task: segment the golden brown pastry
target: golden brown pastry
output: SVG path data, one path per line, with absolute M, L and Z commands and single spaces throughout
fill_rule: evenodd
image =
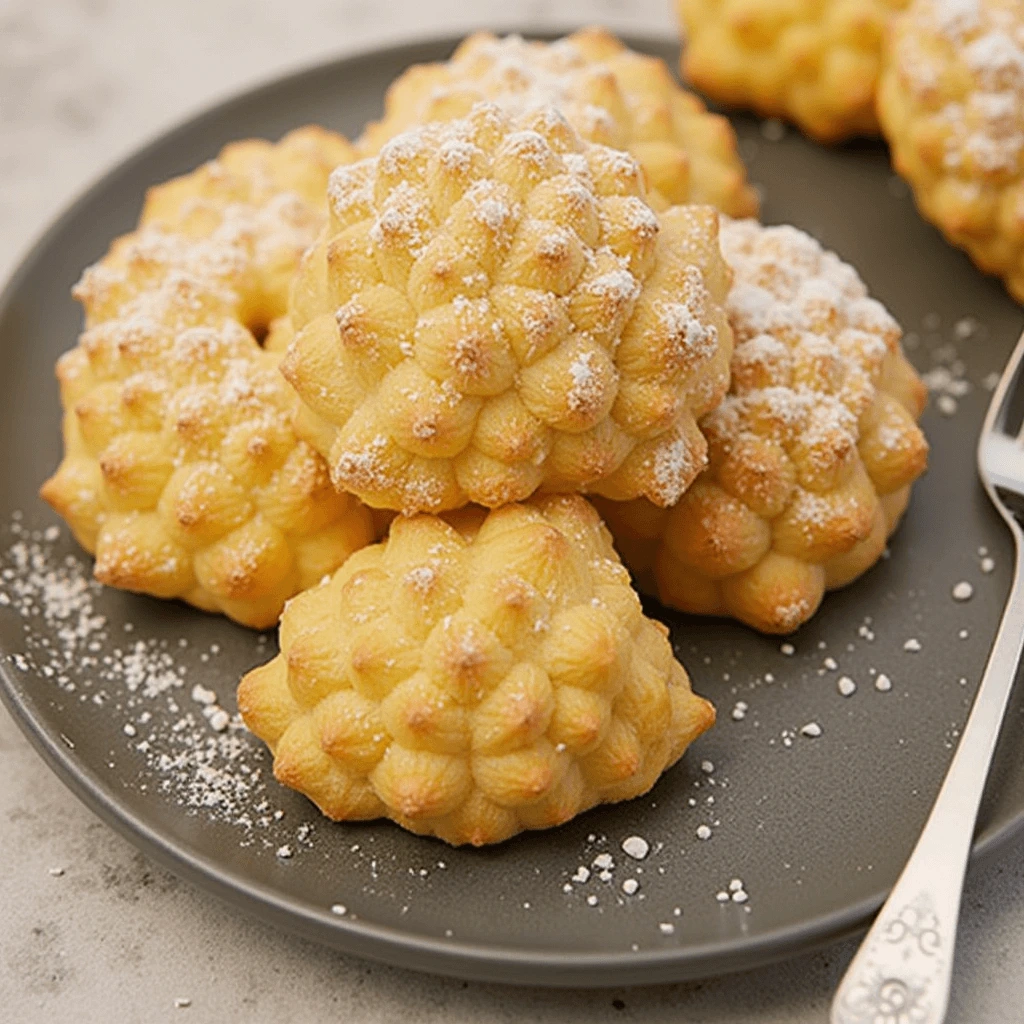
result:
M 58 361 L 64 416 L 65 458 L 42 490 L 42 496 L 67 520 L 80 544 L 96 556 L 95 574 L 103 583 L 160 597 L 182 599 L 255 627 L 274 625 L 287 598 L 320 580 L 373 537 L 369 514 L 354 498 L 335 493 L 322 459 L 294 434 L 291 424 L 297 400 L 279 372 L 280 353 L 261 349 L 256 339 L 285 311 L 287 290 L 301 254 L 320 229 L 327 174 L 351 152 L 343 139 L 318 129 L 303 129 L 274 145 L 260 141 L 237 143 L 199 171 L 150 191 L 139 230 L 116 241 L 101 262 L 86 272 L 74 292 L 85 308 L 86 328 L 78 344 Z
M 845 585 L 876 562 L 907 504 L 911 485 L 926 467 L 928 446 L 916 423 L 926 401 L 926 389 L 900 350 L 901 329 L 881 304 L 870 298 L 855 270 L 793 227 L 763 227 L 754 221 L 722 221 L 722 249 L 735 275 L 727 306 L 736 339 L 730 393 L 720 407 L 700 422 L 709 444 L 709 467 L 673 509 L 659 509 L 646 502 L 598 503 L 627 565 L 634 571 L 639 586 L 673 607 L 692 613 L 731 616 L 767 633 L 790 633 L 815 613 L 826 590 Z
M 386 141 L 411 127 L 434 121 L 447 121 L 465 116 L 477 101 L 493 101 L 515 116 L 548 104 L 558 107 L 584 139 L 631 152 L 647 173 L 655 206 L 688 203 L 710 204 L 735 217 L 756 215 L 759 201 L 736 150 L 735 133 L 726 118 L 709 113 L 699 98 L 681 89 L 663 61 L 632 51 L 603 28 L 587 28 L 552 43 L 528 42 L 516 35 L 499 38 L 483 31 L 464 39 L 448 62 L 412 66 L 389 88 L 383 121 L 370 124 L 357 145 L 364 154 L 375 155 Z
M 1024 303 L 1024 6 L 1017 0 L 948 0 L 942 3 L 916 2 L 895 22 L 879 91 L 878 113 L 897 171 L 911 184 L 919 209 L 954 244 L 966 250 L 981 269 L 1003 277 L 1011 294 Z
M 291 314 L 296 333 L 281 368 L 305 403 L 296 427 L 328 460 L 334 482 L 376 508 L 439 512 L 473 502 L 492 507 L 525 498 L 537 490 L 598 492 L 621 500 L 643 494 L 659 505 L 673 504 L 703 466 L 706 446 L 695 421 L 725 395 L 732 340 L 723 307 L 729 276 L 718 246 L 718 214 L 709 207 L 676 207 L 657 217 L 646 203 L 643 173 L 632 156 L 583 141 L 553 107 L 512 119 L 493 104 L 479 104 L 463 120 L 432 124 L 393 138 L 375 158 L 338 168 L 331 177 L 329 230 L 303 262 L 293 294 Z
M 330 818 L 347 821 L 387 817 L 408 829 L 456 844 L 498 843 L 525 829 L 551 828 L 600 803 L 624 800 L 644 793 L 715 720 L 712 706 L 692 693 L 686 672 L 673 656 L 665 626 L 646 618 L 598 515 L 577 496 L 550 496 L 488 512 L 473 507 L 441 518 L 427 515 L 396 519 L 386 542 L 356 552 L 328 581 L 291 601 L 281 620 L 281 654 L 242 679 L 237 699 L 246 723 L 274 751 L 274 773 L 281 782 L 307 795 Z
M 893 14 L 907 5 L 907 0 L 675 0 L 684 33 L 683 73 L 686 79 L 718 102 L 792 120 L 813 138 L 831 143 L 852 136 L 878 133 L 874 105 L 886 27 Z

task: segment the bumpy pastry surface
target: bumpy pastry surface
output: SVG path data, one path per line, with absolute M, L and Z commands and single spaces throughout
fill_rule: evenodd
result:
M 709 112 L 699 98 L 680 88 L 663 61 L 630 50 L 604 28 L 587 28 L 552 43 L 528 42 L 517 36 L 501 38 L 481 32 L 464 39 L 448 62 L 411 67 L 389 87 L 383 121 L 371 124 L 357 144 L 366 155 L 376 154 L 386 141 L 412 126 L 464 117 L 476 102 L 490 100 L 515 116 L 548 104 L 559 108 L 584 139 L 633 153 L 649 177 L 654 205 L 693 203 L 710 204 L 736 217 L 756 215 L 759 201 L 736 150 L 736 137 L 727 119 Z
M 845 585 L 874 564 L 907 505 L 911 485 L 927 465 L 927 444 L 916 422 L 927 399 L 924 386 L 901 352 L 899 324 L 868 293 L 856 272 L 806 234 L 790 227 L 764 227 L 751 220 L 722 223 L 722 249 L 736 276 L 727 305 L 736 338 L 730 394 L 701 424 L 709 442 L 709 467 L 674 508 L 663 510 L 644 502 L 598 503 L 625 561 L 642 587 L 669 605 L 688 612 L 732 616 L 766 633 L 790 633 L 815 613 L 826 590 Z
M 897 170 L 911 185 L 921 212 L 940 228 L 950 242 L 966 250 L 981 269 L 1002 276 L 1014 297 L 1024 302 L 1024 7 L 1016 0 L 944 0 L 940 2 L 916 2 L 896 21 L 879 90 L 879 116 Z
M 811 136 L 825 143 L 857 135 L 876 134 L 875 97 L 886 29 L 892 15 L 906 6 L 909 0 L 805 0 L 675 0 L 685 36 L 682 70 L 685 77 L 710 97 L 729 106 L 750 107 L 764 115 L 791 119 Z
M 339 168 L 331 175 L 329 230 L 304 261 L 293 294 L 291 314 L 296 333 L 281 368 L 305 403 L 297 428 L 327 458 L 335 484 L 377 508 L 440 512 L 472 502 L 491 507 L 522 499 L 537 490 L 597 492 L 620 500 L 642 495 L 663 506 L 674 502 L 704 464 L 706 445 L 695 420 L 725 394 L 732 337 L 722 307 L 730 278 L 718 246 L 718 213 L 709 207 L 675 207 L 658 217 L 645 202 L 644 175 L 631 155 L 583 141 L 553 107 L 512 119 L 493 104 L 478 104 L 466 119 L 428 125 L 395 137 L 374 157 Z
M 86 271 L 74 292 L 85 308 L 86 328 L 77 345 L 58 362 L 64 417 L 65 458 L 41 494 L 67 520 L 79 542 L 96 556 L 95 574 L 103 583 L 164 598 L 178 598 L 258 628 L 275 624 L 286 599 L 334 570 L 352 551 L 373 539 L 369 513 L 354 498 L 334 492 L 324 461 L 291 428 L 297 399 L 279 372 L 280 352 L 261 349 L 255 334 L 280 334 L 289 285 L 300 257 L 323 224 L 323 195 L 329 170 L 352 153 L 344 140 L 317 128 L 295 132 L 276 146 L 260 141 L 237 143 L 197 172 L 150 190 L 139 230 L 116 241 L 100 263 Z
M 456 844 L 498 843 L 525 829 L 551 828 L 598 804 L 642 795 L 715 720 L 712 706 L 692 693 L 686 672 L 674 657 L 663 625 L 646 618 L 597 513 L 578 496 L 548 496 L 487 513 L 476 507 L 440 517 L 425 515 L 395 519 L 388 540 L 355 553 L 326 583 L 290 601 L 281 621 L 281 654 L 242 679 L 237 700 L 248 727 L 273 748 L 275 777 L 309 797 L 332 819 L 351 820 L 387 817 L 408 829 Z

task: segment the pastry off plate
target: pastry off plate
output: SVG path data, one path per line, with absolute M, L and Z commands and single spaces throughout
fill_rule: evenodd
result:
M 851 264 L 906 328 L 908 356 L 937 388 L 923 421 L 933 458 L 886 559 L 855 584 L 827 598 L 819 614 L 789 641 L 759 635 L 735 623 L 682 617 L 648 602 L 647 612 L 665 621 L 697 691 L 717 703 L 720 721 L 645 798 L 590 812 L 554 831 L 523 835 L 490 850 L 453 849 L 382 822 L 338 826 L 273 781 L 262 744 L 229 721 L 238 677 L 274 652 L 275 639 L 184 607 L 90 586 L 88 560 L 35 496 L 59 458 L 59 404 L 51 366 L 80 330 L 80 312 L 69 292 L 80 271 L 136 220 L 145 187 L 191 169 L 233 138 L 272 137 L 311 121 L 354 135 L 380 112 L 386 85 L 411 63 L 445 58 L 457 41 L 444 39 L 347 58 L 270 84 L 209 111 L 165 136 L 109 174 L 66 213 L 29 254 L 0 300 L 0 349 L 9 386 L 0 408 L 0 694 L 47 762 L 84 801 L 154 859 L 247 910 L 341 950 L 422 970 L 526 984 L 613 985 L 693 978 L 746 968 L 828 942 L 863 927 L 900 871 L 942 779 L 984 664 L 1012 572 L 1011 544 L 975 479 L 974 448 L 992 381 L 1024 325 L 1022 310 L 920 219 L 877 142 L 825 149 L 756 119 L 736 118 L 742 155 L 764 193 L 763 218 L 805 229 Z M 980 819 L 977 852 L 993 851 L 1024 824 L 1024 765 L 1011 753 L 1024 733 L 1024 694 L 1011 707 Z M 630 45 L 675 63 L 675 45 L 668 39 L 626 39 Z

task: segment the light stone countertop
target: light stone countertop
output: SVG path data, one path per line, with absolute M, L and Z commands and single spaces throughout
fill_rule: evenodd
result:
M 574 1024 L 628 1021 L 705 1023 L 824 1024 L 832 991 L 855 946 L 851 943 L 747 974 L 698 984 L 590 992 L 513 989 L 422 976 L 338 955 L 254 922 L 155 866 L 85 810 L 45 767 L 4 712 L 0 714 L 0 1020 L 15 1023 L 199 1022 L 301 1024 L 316 1020 Z M 241 0 L 0 0 L 0 278 L 5 278 L 48 221 L 103 170 L 182 118 L 241 88 L 348 50 L 424 34 L 521 23 L 564 28 L 597 20 L 623 31 L 670 28 L 668 0 L 294 0 L 269 5 Z M 1019 1024 L 1024 1014 L 1024 845 L 1017 843 L 971 873 L 966 893 L 951 1024 Z

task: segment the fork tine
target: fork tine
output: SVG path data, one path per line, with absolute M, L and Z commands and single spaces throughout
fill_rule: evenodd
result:
M 991 400 L 982 429 L 981 440 L 983 444 L 987 435 L 997 432 L 1005 434 L 1005 421 L 1012 400 L 1017 392 L 1024 363 L 1024 334 L 1021 335 L 1002 373 Z M 1017 435 L 1019 441 L 1024 434 L 1024 422 Z
M 1013 435 L 1006 430 L 1007 415 L 1021 388 L 1024 374 L 1024 335 L 1022 335 L 1010 357 L 995 389 L 984 422 L 977 446 L 977 463 L 980 478 L 994 505 L 1016 536 L 1020 536 L 1020 528 L 1015 514 L 1007 504 L 1008 493 L 1024 497 L 1024 426 Z

